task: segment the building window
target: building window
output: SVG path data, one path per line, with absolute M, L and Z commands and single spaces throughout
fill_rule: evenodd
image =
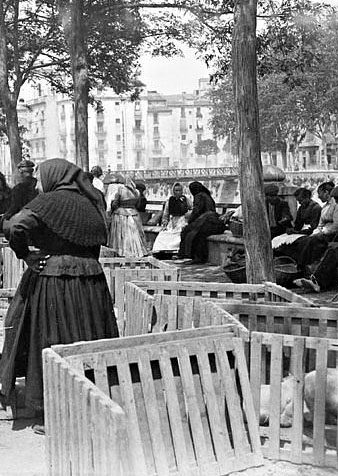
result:
M 153 116 L 153 120 L 154 124 L 159 124 L 158 113 L 154 113 Z
M 154 129 L 153 133 L 154 131 L 154 135 L 158 135 L 159 133 L 159 127 L 157 126 L 155 126 Z
M 197 134 L 197 140 L 198 142 L 202 140 L 202 134 Z
M 98 154 L 99 161 L 100 160 L 104 160 L 105 156 L 104 152 L 100 151 Z
M 159 150 L 160 148 L 160 141 L 156 139 L 155 141 L 154 139 L 154 149 Z
M 185 114 L 185 108 L 183 107 L 181 107 L 181 118 L 185 118 L 186 117 Z
M 140 119 L 136 119 L 135 122 L 135 129 L 140 130 L 141 128 L 141 121 Z
M 115 106 L 120 106 L 120 102 L 115 102 Z
M 115 121 L 117 124 L 121 122 L 121 119 L 120 118 L 116 118 Z
M 119 141 L 117 142 L 121 141 L 121 135 L 119 134 L 117 135 L 116 136 L 116 141 Z
M 192 125 L 189 125 L 189 129 L 192 129 Z
M 97 122 L 97 131 L 99 132 L 103 132 L 104 130 L 104 123 L 102 122 Z
M 201 111 L 201 107 L 197 107 L 197 109 L 196 116 L 199 117 L 203 117 Z
M 186 135 L 184 134 L 181 135 L 181 140 L 186 140 Z
M 122 158 L 122 152 L 121 151 L 117 151 L 116 157 L 117 155 L 117 160 L 121 160 Z
M 102 140 L 98 140 L 98 147 L 99 149 L 103 149 L 104 147 L 104 142 L 106 141 Z
M 140 109 L 140 101 L 136 101 L 135 104 L 135 111 L 139 111 Z

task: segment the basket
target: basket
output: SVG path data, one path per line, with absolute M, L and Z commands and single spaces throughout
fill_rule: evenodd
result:
M 230 220 L 229 224 L 229 228 L 233 235 L 233 236 L 238 237 L 242 237 L 243 235 L 243 222 L 235 220 Z
M 293 281 L 298 278 L 300 274 L 297 268 L 297 263 L 291 258 L 287 256 L 282 256 L 274 259 L 274 267 L 275 271 L 276 283 L 282 286 L 287 287 L 293 287 Z
M 234 283 L 245 283 L 247 282 L 246 271 L 246 265 L 242 263 L 231 263 L 224 266 L 223 265 L 223 269 L 228 278 Z

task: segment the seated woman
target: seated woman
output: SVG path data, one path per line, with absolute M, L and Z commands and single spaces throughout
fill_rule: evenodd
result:
M 193 201 L 193 208 L 190 216 L 188 220 L 188 224 L 183 230 L 181 234 L 181 240 L 179 252 L 176 258 L 192 258 L 193 263 L 203 263 L 207 261 L 208 253 L 206 238 L 213 234 L 220 234 L 224 232 L 225 226 L 216 212 L 215 203 L 211 196 L 210 191 L 201 183 L 196 181 L 189 184 L 189 189 L 194 198 Z
M 119 178 L 120 184 L 113 200 L 108 206 L 110 206 L 111 219 L 111 223 L 108 246 L 113 249 L 117 256 L 131 258 L 140 258 L 147 255 L 146 241 L 140 217 L 138 212 L 135 207 L 139 194 L 135 187 L 134 183 L 128 175 L 122 184 L 123 178 Z
M 273 184 L 267 184 L 264 188 L 266 199 L 266 205 L 270 229 L 271 239 L 286 232 L 287 229 L 292 227 L 292 216 L 289 207 L 288 203 L 281 199 L 278 195 L 279 189 L 277 185 Z
M 153 253 L 166 252 L 170 252 L 177 253 L 180 246 L 181 236 L 181 232 L 187 224 L 187 212 L 192 209 L 192 203 L 183 193 L 183 186 L 177 182 L 173 185 L 172 194 L 165 204 L 162 221 L 162 230 L 156 238 L 152 249 Z
M 327 199 L 328 191 L 333 183 L 328 182 L 321 185 L 318 190 L 318 194 L 321 200 L 326 202 L 322 210 L 321 217 L 318 227 L 309 238 L 312 238 L 310 244 L 306 246 L 304 252 L 300 250 L 300 262 L 303 263 L 307 260 L 306 264 L 313 264 L 308 268 L 312 268 L 311 272 L 304 271 L 304 278 L 298 279 L 293 282 L 298 286 L 303 287 L 306 291 L 315 292 L 319 292 L 330 288 L 337 285 L 338 251 L 338 244 L 336 241 L 338 237 L 338 187 L 333 188 Z
M 300 205 L 297 211 L 294 228 L 287 229 L 285 233 L 272 239 L 272 247 L 276 255 L 285 255 L 290 256 L 298 254 L 298 247 L 296 241 L 303 236 L 312 234 L 318 225 L 320 219 L 321 207 L 318 203 L 311 199 L 311 190 L 304 188 L 299 188 L 295 191 L 294 195 L 297 201 Z

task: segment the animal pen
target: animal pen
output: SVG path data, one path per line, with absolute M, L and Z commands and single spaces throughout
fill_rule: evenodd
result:
M 242 339 L 234 336 L 224 325 L 198 329 L 177 331 L 53 347 L 44 351 L 45 411 L 50 476 L 91 474 L 99 476 L 110 475 L 113 467 L 115 475 L 147 476 L 151 475 L 221 475 L 263 464 L 258 431 L 244 354 Z
M 260 426 L 264 455 L 276 459 L 283 459 L 298 463 L 337 466 L 337 426 L 325 424 L 325 415 L 328 404 L 325 400 L 326 378 L 326 368 L 336 369 L 338 360 L 338 310 L 333 308 L 325 308 L 305 307 L 301 302 L 269 301 L 272 295 L 258 297 L 254 292 L 249 296 L 231 294 L 231 299 L 225 299 L 225 286 L 208 282 L 206 297 L 200 292 L 204 283 L 196 283 L 193 291 L 186 282 L 176 283 L 127 283 L 128 305 L 133 305 L 133 299 L 138 304 L 139 314 L 143 309 L 143 318 L 135 325 L 135 316 L 130 326 L 128 311 L 126 329 L 149 332 L 200 326 L 204 324 L 199 317 L 205 301 L 210 301 L 212 294 L 217 307 L 225 310 L 249 330 L 249 338 L 245 340 L 245 353 L 249 369 L 254 401 L 258 421 L 260 414 L 260 389 L 262 384 L 270 384 L 270 416 L 267 426 Z M 293 376 L 292 399 L 294 404 L 291 414 L 291 428 L 283 428 L 281 424 L 281 406 L 282 378 L 290 372 Z M 304 387 L 305 374 L 316 369 L 316 389 L 314 397 L 315 403 L 311 417 L 312 426 L 303 421 Z M 201 295 L 181 296 L 177 294 L 199 293 Z M 223 293 L 215 292 L 223 287 Z M 303 437 L 303 431 L 311 434 Z M 214 286 L 213 294 L 210 290 Z
M 114 305 L 117 311 L 117 318 L 119 326 L 120 334 L 124 333 L 125 294 L 125 283 L 129 281 L 142 281 L 146 280 L 165 281 L 179 281 L 180 277 L 180 269 L 152 257 L 147 257 L 138 259 L 114 257 L 101 257 L 99 260 L 105 274 Z

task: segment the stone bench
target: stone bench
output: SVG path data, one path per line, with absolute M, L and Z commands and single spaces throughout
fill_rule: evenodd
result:
M 223 264 L 225 259 L 233 250 L 238 249 L 244 249 L 244 242 L 242 237 L 235 237 L 230 231 L 226 230 L 223 234 L 215 235 L 211 235 L 207 238 L 208 250 L 208 261 L 210 264 L 221 265 Z

